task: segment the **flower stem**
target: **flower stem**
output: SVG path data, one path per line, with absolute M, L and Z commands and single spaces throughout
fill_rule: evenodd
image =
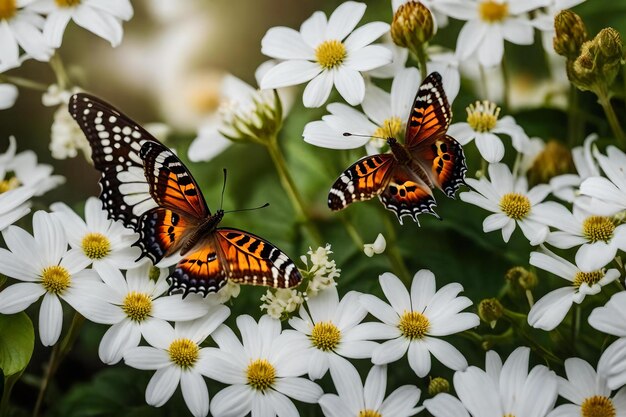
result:
M 416 47 L 411 47 L 411 51 L 413 52 L 418 62 L 419 67 L 422 80 L 423 80 L 428 76 L 427 61 L 427 57 L 424 48 L 423 44 Z
M 25 78 L 0 74 L 0 81 L 7 82 L 19 87 L 30 89 L 38 91 L 46 91 L 48 87 L 44 84 L 31 80 Z
M 381 216 L 385 227 L 388 241 L 385 253 L 390 261 L 392 268 L 398 277 L 405 283 L 410 284 L 411 280 L 411 275 L 403 259 L 396 243 L 397 237 L 394 226 L 390 220 L 386 212 L 381 212 L 382 216 Z
M 576 348 L 578 337 L 580 331 L 581 321 L 581 309 L 579 304 L 575 304 L 572 310 L 572 347 L 575 351 Z
M 50 357 L 35 405 L 33 412 L 33 417 L 37 417 L 41 410 L 46 393 L 50 383 L 63 360 L 71 350 L 78 336 L 84 322 L 85 318 L 76 311 L 70 327 L 62 341 L 54 346 Z
M 312 222 L 308 218 L 304 202 L 296 187 L 295 182 L 289 172 L 283 155 L 279 148 L 277 138 L 278 137 L 274 136 L 265 141 L 264 143 L 274 164 L 280 179 L 281 183 L 287 194 L 296 213 L 298 220 L 304 224 L 314 242 L 318 245 L 322 245 L 322 238 L 320 232 Z
M 611 103 L 608 93 L 603 89 L 599 89 L 596 93 L 598 97 L 598 103 L 602 106 L 610 126 L 615 136 L 619 142 L 622 149 L 626 149 L 626 136 L 620 125 Z
M 20 378 L 24 370 L 16 374 L 9 376 L 5 378 L 2 396 L 0 403 L 0 417 L 5 417 L 9 416 L 9 412 L 10 398 L 12 390 L 15 384 Z
M 569 103 L 568 110 L 568 136 L 569 144 L 571 148 L 579 144 L 578 137 L 579 139 L 579 128 L 578 130 L 579 123 L 578 114 L 579 100 L 579 96 L 578 89 L 574 85 L 570 85 Z
M 49 63 L 56 77 L 58 86 L 62 90 L 68 89 L 71 85 L 71 83 L 61 58 L 57 51 L 50 59 Z
M 346 231 L 359 251 L 362 251 L 364 246 L 364 242 L 357 230 L 348 219 L 344 216 L 340 214 L 339 218 L 346 230 Z

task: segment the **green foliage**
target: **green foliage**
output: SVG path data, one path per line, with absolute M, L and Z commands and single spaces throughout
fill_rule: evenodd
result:
M 17 374 L 23 371 L 29 363 L 33 352 L 34 344 L 34 330 L 32 322 L 26 314 L 22 312 L 14 315 L 0 315 L 0 367 L 6 377 Z

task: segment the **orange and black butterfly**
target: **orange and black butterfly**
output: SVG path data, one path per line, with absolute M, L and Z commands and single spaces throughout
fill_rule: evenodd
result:
M 367 200 L 377 195 L 385 208 L 394 212 L 402 225 L 402 217 L 409 216 L 419 224 L 417 216 L 422 213 L 437 215 L 432 209 L 437 205 L 431 189 L 437 187 L 449 197 L 454 198 L 456 191 L 464 182 L 466 167 L 464 154 L 461 145 L 453 138 L 446 134 L 451 120 L 451 110 L 442 86 L 441 76 L 436 72 L 432 72 L 422 83 L 418 90 L 407 124 L 404 145 L 392 137 L 386 139 L 391 151 L 387 153 L 367 156 L 361 159 L 344 171 L 335 182 L 329 192 L 328 201 L 329 208 L 336 211 L 343 209 L 353 202 Z
M 225 213 L 221 209 L 211 213 L 194 178 L 177 156 L 132 120 L 104 101 L 86 94 L 75 94 L 70 100 L 69 111 L 84 132 L 91 146 L 94 165 L 101 173 L 101 200 L 110 217 L 135 230 L 141 236 L 135 244 L 143 251 L 141 257 L 149 257 L 155 264 L 165 257 L 179 253 L 183 258 L 178 262 L 170 276 L 170 294 L 199 293 L 203 295 L 219 290 L 229 280 L 237 283 L 285 288 L 296 286 L 302 278 L 297 267 L 286 254 L 266 240 L 242 230 L 217 227 Z

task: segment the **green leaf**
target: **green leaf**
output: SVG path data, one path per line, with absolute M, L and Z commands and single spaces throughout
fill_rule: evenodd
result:
M 23 312 L 12 315 L 0 315 L 0 367 L 6 377 L 20 372 L 25 369 L 30 361 L 34 346 L 34 330 L 33 325 L 29 317 Z

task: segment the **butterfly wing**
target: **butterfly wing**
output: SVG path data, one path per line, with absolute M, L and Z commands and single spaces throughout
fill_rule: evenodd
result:
M 454 198 L 457 190 L 461 185 L 465 184 L 465 175 L 467 168 L 462 147 L 455 139 L 448 135 L 440 137 L 435 137 L 429 138 L 421 142 L 413 149 L 412 153 L 415 159 L 423 169 L 420 171 L 426 173 L 434 184 L 440 189 L 449 197 Z
M 418 89 L 411 112 L 408 119 L 405 140 L 405 146 L 410 150 L 426 139 L 433 137 L 440 137 L 444 135 L 450 124 L 452 117 L 451 109 L 444 90 L 440 73 L 434 72 L 427 76 Z
M 154 264 L 158 263 L 162 258 L 172 255 L 181 250 L 184 244 L 185 240 L 198 225 L 197 219 L 175 211 L 160 207 L 151 209 L 140 217 L 139 224 L 137 231 L 141 236 L 134 245 L 140 247 L 145 255 L 151 259 Z
M 205 295 L 210 292 L 218 291 L 228 280 L 238 283 L 250 285 L 264 285 L 276 288 L 288 288 L 298 285 L 302 277 L 297 267 L 286 254 L 266 240 L 247 232 L 231 228 L 218 228 L 215 232 L 204 240 L 197 249 L 180 261 L 176 267 L 171 277 L 171 285 L 170 294 L 196 292 Z
M 390 180 L 379 198 L 385 208 L 395 213 L 401 225 L 403 216 L 410 216 L 413 220 L 419 224 L 417 217 L 419 214 L 426 213 L 432 214 L 438 217 L 432 209 L 436 206 L 436 202 L 428 185 L 408 167 L 403 165 L 399 165 L 394 168 L 391 174 Z
M 345 170 L 335 182 L 331 188 L 328 195 L 328 205 L 330 209 L 335 211 L 343 209 L 353 202 L 367 200 L 383 192 L 390 178 L 390 174 L 397 163 L 392 154 L 378 154 L 364 157 Z

